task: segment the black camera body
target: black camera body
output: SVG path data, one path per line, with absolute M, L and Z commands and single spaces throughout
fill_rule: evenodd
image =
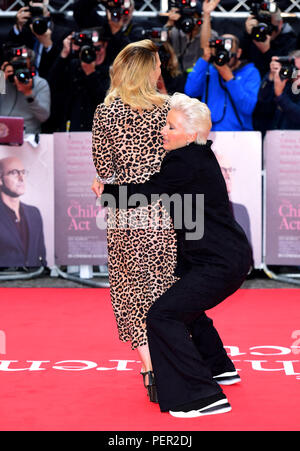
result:
M 32 24 L 33 30 L 37 35 L 42 35 L 46 32 L 50 25 L 50 23 L 49 18 L 45 17 L 43 14 L 43 2 L 36 2 L 34 3 L 39 3 L 42 5 L 40 6 L 35 6 L 33 7 L 29 5 L 30 1 L 31 0 L 27 0 L 26 2 L 25 0 L 25 5 L 29 7 L 29 12 L 31 13 L 31 17 L 28 21 L 28 24 Z
M 195 18 L 194 16 L 197 11 L 197 0 L 169 0 L 169 10 L 173 8 L 177 8 L 181 16 L 179 20 L 175 24 L 176 27 L 181 30 L 185 33 L 189 33 L 193 30 L 196 25 L 201 25 L 202 23 L 201 18 Z
M 101 3 L 104 7 L 110 11 L 111 15 L 111 20 L 114 22 L 119 22 L 123 16 L 128 16 L 130 11 L 130 7 L 131 5 L 130 0 L 102 0 L 98 3 Z
M 72 43 L 80 47 L 79 56 L 80 60 L 88 64 L 93 63 L 96 59 L 96 52 L 94 44 L 99 41 L 100 37 L 98 32 L 94 30 L 87 30 L 80 32 L 74 32 L 72 38 Z
M 168 39 L 168 29 L 166 28 L 154 27 L 151 29 L 144 29 L 142 32 L 143 37 L 149 39 L 153 40 L 157 42 L 166 42 Z
M 33 68 L 29 69 L 28 69 L 27 65 L 26 60 L 25 60 L 21 58 L 19 60 L 15 60 L 10 62 L 9 64 L 13 67 L 14 71 L 14 73 L 8 77 L 8 80 L 13 83 L 14 81 L 14 77 L 16 77 L 20 83 L 25 84 L 23 85 L 29 84 L 30 80 L 34 80 L 33 79 L 36 74 Z
M 14 43 L 6 43 L 2 44 L 2 53 L 3 57 L 1 58 L 5 61 L 10 61 L 14 58 L 22 58 L 24 59 L 28 57 L 28 51 L 25 45 L 22 45 L 18 46 Z
M 272 24 L 271 14 L 277 12 L 277 4 L 274 2 L 255 0 L 251 2 L 251 11 L 254 16 L 258 20 L 258 25 L 253 28 L 251 34 L 252 39 L 258 42 L 265 42 L 268 35 L 271 35 L 273 31 L 277 31 L 278 27 Z
M 291 80 L 297 77 L 297 68 L 295 64 L 295 59 L 287 56 L 288 57 L 278 57 L 277 60 L 281 65 L 281 68 L 279 74 L 281 80 Z
M 212 55 L 210 61 L 215 63 L 216 65 L 221 66 L 228 64 L 230 60 L 235 54 L 231 52 L 233 44 L 233 42 L 232 38 L 224 38 L 220 37 L 220 38 L 210 40 L 209 43 L 210 48 L 215 48 L 215 55 Z

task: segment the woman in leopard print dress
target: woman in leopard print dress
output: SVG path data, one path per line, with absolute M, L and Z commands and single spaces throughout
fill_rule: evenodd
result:
M 160 62 L 156 46 L 151 40 L 145 40 L 130 44 L 121 51 L 115 60 L 111 72 L 111 86 L 105 101 L 97 107 L 94 118 L 93 129 L 93 159 L 100 182 L 109 183 L 111 176 L 116 184 L 131 183 L 142 183 L 148 180 L 152 174 L 159 172 L 165 152 L 162 146 L 161 130 L 165 123 L 169 107 L 168 98 L 157 91 L 156 84 L 160 74 Z M 130 341 L 132 349 L 137 349 L 142 363 L 142 371 L 148 372 L 152 370 L 145 326 L 146 315 L 153 302 L 163 294 L 176 280 L 174 273 L 176 262 L 176 237 L 170 218 L 160 203 L 156 202 L 147 207 L 135 209 L 135 217 L 129 217 L 129 212 L 122 210 L 115 211 L 114 225 L 110 226 L 111 210 L 108 216 L 107 238 L 108 246 L 108 263 L 111 299 L 121 341 Z M 161 228 L 147 226 L 150 217 L 160 222 Z M 123 227 L 125 219 L 127 226 Z

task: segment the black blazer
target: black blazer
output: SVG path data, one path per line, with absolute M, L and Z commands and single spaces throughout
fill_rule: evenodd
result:
M 0 267 L 19 267 L 23 266 L 32 267 L 47 266 L 44 240 L 43 227 L 41 215 L 39 211 L 36 207 L 21 203 L 28 228 L 28 245 L 27 256 L 25 253 L 19 234 L 11 216 L 8 213 L 2 201 L 0 201 Z
M 198 265 L 207 268 L 209 272 L 217 270 L 218 274 L 229 274 L 233 277 L 238 277 L 248 274 L 252 261 L 252 252 L 245 233 L 235 220 L 231 209 L 226 186 L 219 164 L 211 148 L 212 141 L 208 141 L 206 145 L 198 145 L 193 143 L 189 146 L 171 151 L 165 157 L 162 164 L 160 173 L 154 174 L 145 184 L 129 184 L 121 186 L 127 188 L 127 195 L 144 194 L 150 203 L 152 194 L 171 194 L 178 193 L 184 201 L 185 194 L 187 202 L 182 210 L 182 224 L 177 228 L 175 220 L 175 229 L 177 234 L 178 248 L 178 266 L 185 265 Z M 198 217 L 197 225 L 203 213 L 204 223 L 204 233 L 202 237 L 189 234 L 194 231 L 185 225 L 184 215 L 190 209 L 195 221 Z M 105 185 L 104 193 L 113 194 L 118 200 L 119 190 L 118 185 Z M 197 194 L 204 194 L 204 213 L 197 201 Z M 171 208 L 170 213 L 174 221 L 174 209 Z

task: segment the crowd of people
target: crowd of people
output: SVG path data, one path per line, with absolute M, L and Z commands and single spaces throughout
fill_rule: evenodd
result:
M 197 3 L 191 8 L 190 2 L 173 1 L 168 13 L 158 14 L 157 19 L 140 20 L 134 14 L 134 0 L 121 0 L 117 2 L 106 0 L 101 2 L 105 7 L 106 15 L 98 14 L 99 0 L 78 0 L 74 3 L 72 27 L 55 23 L 45 1 L 29 2 L 16 13 L 16 20 L 2 46 L 0 66 L 6 80 L 6 94 L 0 96 L 0 116 L 24 116 L 26 133 L 48 133 L 70 131 L 91 131 L 94 113 L 98 104 L 103 102 L 110 83 L 109 70 L 116 56 L 127 44 L 147 38 L 152 39 L 158 45 L 161 64 L 161 75 L 158 81 L 158 88 L 161 93 L 184 93 L 206 103 L 212 112 L 212 131 L 231 131 L 258 130 L 262 132 L 272 129 L 300 129 L 300 46 L 296 31 L 283 19 L 279 8 L 266 10 L 267 3 L 252 2 L 256 6 L 245 22 L 243 32 L 239 37 L 229 32 L 221 34 L 211 27 L 211 14 L 221 0 L 205 0 Z M 184 4 L 190 7 L 186 10 Z

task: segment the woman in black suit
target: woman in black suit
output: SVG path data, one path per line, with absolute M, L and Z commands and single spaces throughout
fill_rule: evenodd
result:
M 206 105 L 183 94 L 175 94 L 171 99 L 171 107 L 167 119 L 167 124 L 163 129 L 164 147 L 168 152 L 163 161 L 160 172 L 152 176 L 149 181 L 143 184 L 131 184 L 118 186 L 106 185 L 104 192 L 114 194 L 116 200 L 123 189 L 129 199 L 132 194 L 139 194 L 140 203 L 145 198 L 148 203 L 153 195 L 163 195 L 163 202 L 167 201 L 171 195 L 178 194 L 171 209 L 178 242 L 178 258 L 177 274 L 181 278 L 153 304 L 147 315 L 147 331 L 160 408 L 163 412 L 168 411 L 172 416 L 186 418 L 228 412 L 232 408 L 219 385 L 234 383 L 240 380 L 232 362 L 227 355 L 220 338 L 210 319 L 206 316 L 205 311 L 212 308 L 232 294 L 241 286 L 251 266 L 252 254 L 246 235 L 234 219 L 230 206 L 225 182 L 219 165 L 211 147 L 212 142 L 207 140 L 211 126 L 210 112 Z M 109 197 L 102 196 L 102 202 L 109 201 Z

